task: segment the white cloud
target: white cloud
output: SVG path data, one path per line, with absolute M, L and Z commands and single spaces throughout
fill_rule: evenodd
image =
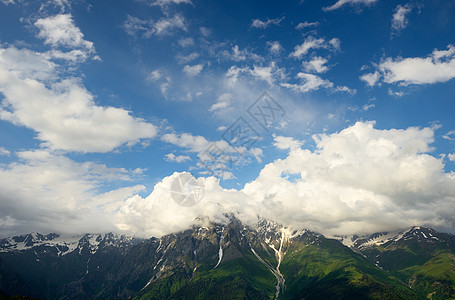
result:
M 201 64 L 197 64 L 192 66 L 188 65 L 185 65 L 183 69 L 183 72 L 187 73 L 185 74 L 191 77 L 197 76 L 202 71 L 203 67 L 203 65 Z
M 180 29 L 186 31 L 187 29 L 185 20 L 183 16 L 179 15 L 175 15 L 175 16 L 171 18 L 161 19 L 154 24 L 154 28 L 157 35 L 164 35 L 168 34 L 175 29 Z
M 262 153 L 261 149 L 243 146 L 239 146 L 235 147 L 230 145 L 227 141 L 223 139 L 215 141 L 210 141 L 202 136 L 196 136 L 189 133 L 176 134 L 175 132 L 162 135 L 161 140 L 163 141 L 185 149 L 188 152 L 197 153 L 198 161 L 196 165 L 200 174 L 216 174 L 217 177 L 225 179 L 232 179 L 236 177 L 231 173 L 233 167 L 249 164 L 252 157 L 261 162 Z
M 105 185 L 109 186 L 114 181 L 118 184 L 133 181 L 132 172 L 121 168 L 109 168 L 104 165 L 87 162 L 81 163 L 75 162 L 63 156 L 54 154 L 43 150 L 15 152 L 20 160 L 0 167 L 0 219 L 7 217 L 12 221 L 7 224 L 0 225 L 3 234 L 14 233 L 14 234 L 33 231 L 52 232 L 56 230 L 73 234 L 100 231 L 106 232 L 115 230 L 115 221 L 112 217 L 112 207 L 117 208 L 122 205 L 124 200 L 145 189 L 140 185 L 126 187 L 106 193 L 99 192 Z
M 360 79 L 365 82 L 370 86 L 374 86 L 379 80 L 381 76 L 379 72 L 377 71 L 373 72 L 375 73 L 367 73 L 360 76 Z
M 45 44 L 48 44 L 54 47 L 60 47 L 60 46 L 72 49 L 77 48 L 84 49 L 90 53 L 96 52 L 95 51 L 93 43 L 84 39 L 84 35 L 75 24 L 71 14 L 61 14 L 37 20 L 34 24 L 39 30 L 38 37 L 43 38 Z
M 338 86 L 334 88 L 334 91 L 339 92 L 345 92 L 351 95 L 353 95 L 357 93 L 357 90 L 356 89 L 352 89 L 346 86 Z
M 4 96 L 0 113 L 0 118 L 18 125 L 30 128 L 37 132 L 37 138 L 44 142 L 43 146 L 53 149 L 87 152 L 107 152 L 125 144 L 132 145 L 137 143 L 141 139 L 154 137 L 157 130 L 155 126 L 141 119 L 132 117 L 129 111 L 120 108 L 99 106 L 94 103 L 93 96 L 81 83 L 77 78 L 70 78 L 57 81 L 54 77 L 55 64 L 44 59 L 42 54 L 26 50 L 19 50 L 15 48 L 0 49 L 0 91 Z M 41 70 L 36 69 L 43 66 Z
M 312 22 L 304 21 L 306 22 L 302 22 L 298 24 L 298 25 L 294 28 L 298 30 L 310 27 L 315 27 L 319 26 L 319 22 L 315 21 L 317 22 Z
M 226 76 L 231 78 L 231 82 L 236 82 L 240 75 L 244 74 L 252 76 L 257 79 L 262 80 L 266 82 L 271 86 L 276 80 L 285 78 L 285 74 L 284 69 L 278 67 L 275 62 L 271 62 L 269 66 L 260 66 L 254 65 L 253 68 L 248 67 L 244 67 L 240 68 L 235 66 L 231 66 L 229 70 L 226 72 Z
M 172 82 L 171 78 L 170 76 L 166 76 L 165 72 L 161 70 L 156 70 L 152 71 L 147 75 L 146 80 L 156 82 L 159 86 L 161 92 L 163 96 L 167 99 L 167 92 Z
M 182 47 L 184 47 L 193 46 L 194 44 L 194 39 L 189 37 L 185 37 L 187 38 L 182 38 L 178 40 L 178 44 Z
M 261 29 L 265 29 L 271 25 L 280 25 L 280 24 L 284 19 L 284 17 L 280 17 L 282 18 L 268 19 L 266 21 L 262 21 L 258 19 L 254 19 L 250 27 L 255 28 Z
M 381 130 L 375 129 L 372 122 L 359 122 L 337 133 L 314 136 L 316 147 L 314 151 L 293 147 L 285 159 L 278 159 L 266 165 L 255 180 L 246 184 L 242 190 L 222 189 L 214 177 L 200 178 L 205 186 L 205 196 L 200 205 L 190 208 L 179 207 L 170 197 L 170 184 L 179 174 L 175 173 L 159 182 L 147 198 L 135 196 L 127 200 L 117 215 L 121 227 L 145 236 L 160 235 L 189 228 L 201 216 L 220 222 L 225 221 L 223 214 L 230 211 L 247 224 L 257 222 L 257 216 L 265 217 L 296 229 L 304 228 L 327 234 L 358 234 L 394 230 L 421 224 L 452 229 L 455 223 L 455 175 L 445 172 L 442 160 L 429 154 L 434 137 L 434 128 L 417 128 Z M 291 174 L 295 178 L 292 182 L 287 179 Z
M 455 140 L 455 130 L 452 130 L 443 135 L 443 138 L 447 140 L 451 140 L 451 141 Z
M 136 37 L 141 36 L 145 38 L 149 38 L 155 35 L 163 36 L 172 34 L 176 30 L 180 30 L 187 31 L 187 27 L 185 18 L 178 14 L 177 14 L 172 17 L 163 18 L 155 22 L 152 20 L 144 20 L 128 15 L 126 20 L 123 25 L 125 32 L 129 35 Z
M 95 60 L 102 60 L 96 53 L 95 48 L 93 43 L 84 39 L 84 35 L 74 23 L 73 17 L 69 14 L 60 14 L 51 17 L 39 19 L 33 24 L 39 29 L 38 37 L 43 38 L 45 44 L 48 44 L 55 48 L 62 47 L 72 49 L 68 51 L 62 51 L 57 49 L 53 49 L 43 54 L 49 59 L 65 60 L 74 63 L 78 63 L 86 61 L 90 56 Z M 58 5 L 64 8 L 69 3 L 61 3 L 56 5 Z
M 274 143 L 273 145 L 277 148 L 281 150 L 294 150 L 300 148 L 303 144 L 303 142 L 295 139 L 291 137 L 278 136 L 274 136 Z
M 241 50 L 238 45 L 236 45 L 232 47 L 231 51 L 229 51 L 225 50 L 221 52 L 221 55 L 227 59 L 231 60 L 236 61 L 236 62 L 249 60 L 260 61 L 262 58 L 258 55 L 249 51 L 250 50 L 246 49 Z
M 252 154 L 257 161 L 258 163 L 262 163 L 263 150 L 260 148 L 253 148 L 249 150 L 250 154 Z
M 198 153 L 202 152 L 206 150 L 210 144 L 208 140 L 201 136 L 194 136 L 188 133 L 184 133 L 180 135 L 173 133 L 165 134 L 161 137 L 162 141 L 187 149 L 192 152 L 196 152 Z M 227 146 L 227 143 L 224 145 Z
M 198 179 L 205 185 L 205 192 L 204 197 L 199 205 L 191 207 L 183 207 L 179 205 L 171 198 L 170 189 L 172 182 L 178 179 L 181 173 L 176 173 L 165 178 L 155 186 L 153 191 L 148 197 L 144 198 L 137 195 L 128 199 L 117 214 L 118 227 L 130 232 L 134 232 L 138 235 L 147 237 L 154 236 L 160 236 L 168 233 L 180 231 L 189 228 L 197 221 L 199 216 L 209 216 L 212 221 L 225 222 L 226 218 L 221 212 L 221 210 L 232 211 L 237 208 L 241 208 L 244 198 L 234 190 L 226 190 L 220 187 L 217 180 L 213 177 L 203 178 Z
M 78 49 L 73 50 L 66 52 L 54 49 L 43 54 L 50 59 L 63 60 L 68 61 L 74 63 L 80 63 L 86 61 L 90 54 L 85 51 Z M 98 56 L 94 56 L 93 59 L 96 60 L 101 60 Z
M 407 15 L 412 11 L 412 7 L 409 3 L 405 5 L 398 5 L 396 8 L 392 18 L 392 30 L 398 32 L 404 29 L 408 24 Z
M 269 51 L 273 54 L 279 54 L 283 49 L 282 45 L 277 41 L 270 42 L 270 41 L 266 43 L 269 47 Z
M 176 56 L 176 59 L 179 64 L 182 64 L 187 63 L 196 59 L 200 56 L 200 54 L 196 52 L 193 52 L 187 55 L 182 55 L 180 54 Z
M 333 38 L 327 42 L 325 39 L 321 38 L 316 38 L 312 36 L 308 36 L 302 44 L 295 46 L 294 51 L 289 55 L 298 58 L 300 58 L 308 53 L 310 50 L 315 49 L 327 49 L 332 51 L 339 50 L 340 44 L 340 43 L 339 39 L 335 38 Z
M 405 95 L 405 93 L 401 91 L 393 91 L 393 90 L 389 88 L 388 91 L 388 95 L 397 97 L 401 97 Z
M 25 49 L 18 49 L 14 47 L 4 48 L 0 48 L 0 70 L 4 70 L 19 75 L 24 79 L 27 78 L 33 78 L 38 80 L 47 81 L 56 79 L 56 75 L 58 72 L 58 65 L 48 59 L 45 54 L 39 53 Z
M 176 155 L 172 153 L 168 153 L 170 154 L 165 155 L 165 160 L 167 161 L 181 163 L 186 161 L 190 161 L 192 159 L 187 155 L 180 155 L 176 156 Z
M 274 78 L 277 77 L 281 77 L 281 79 L 284 75 L 284 74 L 283 70 L 277 67 L 273 61 L 269 66 L 263 67 L 257 66 L 255 65 L 251 71 L 250 69 L 250 74 L 257 78 L 258 78 L 265 81 L 270 85 L 274 82 Z
M 10 151 L 4 148 L 5 147 L 0 147 L 0 157 L 1 155 L 8 156 L 10 155 Z
M 333 87 L 333 83 L 316 75 L 307 73 L 306 73 L 301 72 L 297 74 L 297 76 L 302 82 L 301 84 L 297 84 L 281 83 L 281 86 L 303 93 L 308 92 L 312 90 L 317 90 L 321 88 L 331 88 Z
M 326 58 L 320 57 L 314 57 L 309 61 L 305 61 L 302 63 L 305 71 L 310 72 L 323 73 L 329 70 L 329 69 L 326 65 L 328 61 Z
M 154 6 L 154 5 L 163 7 L 163 8 L 172 4 L 178 5 L 179 4 L 188 4 L 192 5 L 194 4 L 190 1 L 192 0 L 153 0 L 149 2 L 149 4 Z
M 14 4 L 15 4 L 15 0 L 2 0 L 1 2 L 5 5 Z
M 326 7 L 323 8 L 324 11 L 332 11 L 338 9 L 347 4 L 352 5 L 371 5 L 378 1 L 379 0 L 338 0 L 337 2 L 330 6 Z
M 452 154 L 448 154 L 448 157 L 450 161 L 455 161 L 455 153 L 450 153 Z
M 375 97 L 369 99 L 368 103 L 367 103 L 362 106 L 362 110 L 366 111 L 370 110 L 370 109 L 375 107 L 374 101 L 375 103 L 376 99 Z
M 332 38 L 332 39 L 328 41 L 329 45 L 331 45 L 333 51 L 334 50 L 340 50 L 341 41 L 337 38 Z M 330 47 L 326 47 L 329 48 L 330 50 Z
M 407 85 L 414 84 L 418 85 L 423 84 L 433 84 L 439 82 L 445 82 L 455 78 L 455 48 L 453 45 L 449 45 L 447 50 L 435 50 L 429 55 L 423 58 L 419 57 L 403 58 L 388 58 L 384 60 L 379 64 L 378 68 L 381 73 L 384 82 L 389 83 L 397 83 L 401 85 Z
M 148 81 L 149 80 L 155 81 L 161 79 L 163 76 L 162 72 L 159 70 L 155 70 L 151 72 L 150 72 L 148 76 L 147 77 Z
M 213 104 L 209 109 L 209 111 L 215 111 L 222 110 L 226 108 L 231 104 L 232 96 L 231 94 L 227 93 L 220 95 L 217 99 L 216 103 Z
M 123 27 L 125 31 L 128 35 L 135 36 L 139 35 L 139 33 L 142 33 L 144 37 L 148 38 L 152 36 L 154 32 L 153 26 L 153 22 L 150 20 L 143 20 L 133 16 L 129 15 L 127 15 L 127 19 L 125 21 L 123 25 Z

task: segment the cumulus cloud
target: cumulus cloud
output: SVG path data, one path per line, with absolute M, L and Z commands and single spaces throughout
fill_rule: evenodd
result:
M 303 82 L 300 84 L 281 83 L 281 86 L 303 93 L 308 92 L 312 90 L 317 90 L 321 88 L 331 88 L 333 87 L 333 83 L 316 75 L 307 73 L 305 73 L 301 72 L 297 74 L 297 78 L 298 78 Z
M 302 63 L 305 71 L 310 72 L 323 73 L 329 70 L 328 66 L 326 66 L 326 65 L 328 61 L 326 58 L 320 57 L 314 57 L 309 61 L 305 61 Z
M 200 169 L 199 173 L 202 174 L 216 175 L 218 178 L 229 179 L 235 178 L 231 172 L 236 166 L 245 165 L 251 163 L 251 158 L 255 158 L 259 163 L 263 154 L 261 149 L 252 147 L 254 143 L 232 146 L 224 139 L 213 141 L 208 141 L 205 137 L 186 133 L 179 134 L 175 133 L 169 133 L 162 136 L 161 140 L 167 143 L 177 146 L 186 150 L 187 152 L 196 153 L 198 162 L 197 161 L 196 167 Z
M 124 200 L 140 192 L 145 187 L 138 185 L 128 186 L 106 193 L 102 192 L 103 186 L 114 183 L 129 183 L 135 178 L 133 172 L 120 168 L 109 168 L 104 165 L 89 162 L 79 163 L 61 155 L 54 154 L 44 150 L 15 152 L 19 160 L 4 166 L 0 164 L 0 220 L 9 220 L 5 223 L 0 222 L 1 233 L 5 235 L 23 233 L 33 231 L 52 232 L 57 229 L 61 232 L 71 233 L 102 232 L 115 230 L 112 209 L 121 206 Z
M 278 67 L 275 62 L 271 62 L 268 66 L 263 66 L 253 65 L 253 68 L 247 67 L 243 67 L 231 66 L 229 70 L 226 72 L 226 76 L 231 78 L 231 82 L 236 82 L 238 78 L 242 75 L 248 75 L 252 77 L 266 82 L 271 85 L 276 81 L 280 79 L 285 79 L 285 74 L 284 69 Z
M 58 65 L 47 58 L 45 54 L 36 52 L 26 49 L 18 49 L 14 47 L 4 48 L 0 47 L 0 69 L 9 72 L 19 75 L 23 78 L 33 78 L 42 81 L 47 81 L 56 79 L 56 75 L 58 70 Z
M 57 49 L 53 49 L 43 54 L 50 59 L 65 60 L 74 63 L 86 61 L 90 56 L 96 60 L 101 60 L 96 54 L 95 48 L 93 43 L 84 39 L 84 35 L 75 24 L 71 14 L 60 14 L 54 16 L 38 19 L 34 24 L 39 30 L 38 37 L 44 39 L 44 43 L 56 48 L 61 48 L 72 49 L 64 51 Z
M 275 134 L 274 139 L 274 143 L 273 145 L 277 148 L 281 150 L 294 150 L 300 148 L 303 144 L 304 143 L 291 137 L 277 136 Z
M 268 19 L 266 21 L 262 21 L 259 19 L 254 19 L 250 27 L 252 28 L 265 29 L 271 25 L 280 25 L 280 24 L 284 19 L 284 17 L 280 17 L 282 18 Z
M 169 134 L 164 134 L 161 138 L 162 141 L 190 150 L 192 152 L 202 152 L 206 150 L 210 144 L 208 140 L 202 136 L 195 136 L 191 134 L 187 133 L 180 134 L 172 133 L 167 133 Z M 226 144 L 225 146 L 227 146 L 227 142 Z
M 119 210 L 116 216 L 118 228 L 130 232 L 134 232 L 138 235 L 147 237 L 154 236 L 158 236 L 187 229 L 197 222 L 199 217 L 209 217 L 211 221 L 225 222 L 227 218 L 223 215 L 223 211 L 241 211 L 245 199 L 243 195 L 235 190 L 226 190 L 220 187 L 218 180 L 213 177 L 203 178 L 197 179 L 204 184 L 205 190 L 204 197 L 200 205 L 189 207 L 183 207 L 179 205 L 171 198 L 170 189 L 172 182 L 178 178 L 181 173 L 176 172 L 170 176 L 166 177 L 160 182 L 156 184 L 153 191 L 149 196 L 144 198 L 138 195 L 129 198 Z
M 170 162 L 174 162 L 181 163 L 186 161 L 190 161 L 192 159 L 187 155 L 180 155 L 176 156 L 176 155 L 172 153 L 168 153 L 170 154 L 165 155 L 165 160 Z
M 366 74 L 361 76 L 361 79 L 365 81 L 370 85 L 371 85 L 377 82 L 380 74 L 383 78 L 384 82 L 392 84 L 399 84 L 404 86 L 412 84 L 418 85 L 427 84 L 432 84 L 440 82 L 445 82 L 455 78 L 455 47 L 452 45 L 448 45 L 447 50 L 439 50 L 435 49 L 431 54 L 426 57 L 394 58 L 387 58 L 381 61 L 381 62 L 377 67 L 378 70 L 374 73 Z
M 146 198 L 135 196 L 128 199 L 117 215 L 121 228 L 149 235 L 159 235 L 187 228 L 196 222 L 198 216 L 222 221 L 224 213 L 231 212 L 248 224 L 254 223 L 258 216 L 268 218 L 294 228 L 305 228 L 329 235 L 340 234 L 368 233 L 400 229 L 408 226 L 425 224 L 439 228 L 453 229 L 455 218 L 455 175 L 445 172 L 442 160 L 431 155 L 434 132 L 434 128 L 415 128 L 382 130 L 374 129 L 374 122 L 359 122 L 337 133 L 314 135 L 316 147 L 313 151 L 301 148 L 290 139 L 277 139 L 278 146 L 291 148 L 286 159 L 278 159 L 266 165 L 255 180 L 246 184 L 242 190 L 222 189 L 214 177 L 202 178 L 207 193 L 200 205 L 190 208 L 179 207 L 170 196 L 169 190 L 171 182 L 177 177 L 177 173 L 165 178 L 155 186 L 154 191 Z M 296 179 L 291 181 L 287 178 L 291 175 Z
M 296 58 L 300 58 L 305 55 L 308 54 L 309 51 L 313 49 L 327 49 L 332 51 L 339 50 L 340 45 L 340 41 L 336 38 L 332 38 L 331 40 L 327 41 L 325 39 L 321 38 L 316 38 L 312 36 L 308 36 L 302 44 L 295 46 L 294 51 L 289 55 Z
M 332 11 L 338 9 L 347 4 L 350 5 L 371 5 L 378 1 L 379 0 L 338 0 L 337 2 L 330 6 L 326 7 L 323 8 L 324 11 Z
M 61 80 L 54 78 L 56 65 L 44 58 L 42 54 L 27 50 L 20 50 L 12 47 L 0 50 L 0 91 L 4 97 L 0 111 L 0 118 L 17 125 L 30 128 L 37 132 L 37 138 L 45 143 L 42 145 L 54 149 L 87 152 L 107 152 L 125 144 L 132 145 L 144 138 L 153 138 L 157 131 L 156 127 L 142 119 L 132 117 L 129 111 L 120 108 L 99 106 L 95 104 L 92 93 L 88 92 L 78 78 L 69 78 Z
M 376 84 L 379 80 L 381 76 L 379 72 L 377 71 L 373 72 L 375 73 L 367 73 L 360 76 L 360 79 L 365 82 L 368 86 L 372 86 L 376 85 Z
M 77 26 L 75 26 L 73 18 L 70 14 L 60 14 L 58 15 L 37 20 L 34 24 L 40 30 L 37 37 L 44 38 L 44 43 L 56 47 L 61 46 L 71 48 L 84 48 L 90 51 L 94 51 L 94 47 L 93 43 L 84 39 L 84 35 Z
M 203 65 L 201 64 L 197 64 L 192 66 L 188 65 L 185 65 L 183 69 L 183 73 L 184 71 L 188 76 L 193 77 L 197 75 L 199 75 L 203 68 Z

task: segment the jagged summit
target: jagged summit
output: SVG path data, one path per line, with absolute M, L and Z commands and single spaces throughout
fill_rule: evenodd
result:
M 441 234 L 427 226 L 414 226 L 404 230 L 388 232 L 380 232 L 368 235 L 358 236 L 359 235 L 336 236 L 331 237 L 347 246 L 354 249 L 360 249 L 368 247 L 373 246 L 387 245 L 391 243 L 396 243 L 400 241 L 411 240 L 424 240 L 428 242 L 434 242 L 439 241 L 438 235 Z
M 455 270 L 455 239 L 452 235 L 440 233 L 424 226 L 413 227 L 399 232 L 374 234 L 361 237 L 355 236 L 332 239 L 308 230 L 293 230 L 270 220 L 259 219 L 256 224 L 248 226 L 231 215 L 226 222 L 212 222 L 201 218 L 199 223 L 184 231 L 156 238 L 140 239 L 114 234 L 88 234 L 66 238 L 54 233 L 46 235 L 36 233 L 8 238 L 0 240 L 0 292 L 6 294 L 18 291 L 9 289 L 12 281 L 27 295 L 41 298 L 64 299 L 98 298 L 111 299 L 140 297 L 174 299 L 185 297 L 210 299 L 217 298 L 286 299 L 328 297 L 334 294 L 344 294 L 360 298 L 370 298 L 379 293 L 390 298 L 413 299 L 429 295 L 450 296 L 455 278 L 455 272 L 443 273 L 426 269 L 428 265 L 436 265 L 438 270 Z

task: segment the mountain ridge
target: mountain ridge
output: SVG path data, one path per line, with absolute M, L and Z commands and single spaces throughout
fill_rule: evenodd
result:
M 42 235 L 37 233 L 0 239 L 0 264 L 10 281 L 2 279 L 0 283 L 0 294 L 13 295 L 16 287 L 11 282 L 23 283 L 27 295 L 56 299 L 96 298 L 115 299 L 121 298 L 154 299 L 194 298 L 205 299 L 222 296 L 220 291 L 233 298 L 268 299 L 299 299 L 324 295 L 342 299 L 349 297 L 382 299 L 387 298 L 407 299 L 424 298 L 430 294 L 433 299 L 453 294 L 455 275 L 446 279 L 444 273 L 429 272 L 429 263 L 436 263 L 449 269 L 455 265 L 450 259 L 455 253 L 455 239 L 453 235 L 440 233 L 426 227 L 413 227 L 395 234 L 379 233 L 368 236 L 335 239 L 307 230 L 292 230 L 272 221 L 262 219 L 254 226 L 246 226 L 232 216 L 227 224 L 204 222 L 192 228 L 158 238 L 142 239 L 114 234 L 85 234 L 66 242 L 59 234 Z M 396 254 L 413 259 L 394 268 Z M 413 250 L 404 254 L 406 248 Z M 60 279 L 53 279 L 57 274 Z

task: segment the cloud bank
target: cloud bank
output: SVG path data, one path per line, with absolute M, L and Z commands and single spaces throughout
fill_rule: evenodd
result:
M 253 224 L 258 216 L 268 218 L 295 228 L 306 228 L 330 235 L 341 234 L 368 233 L 399 229 L 409 226 L 425 224 L 439 228 L 453 230 L 455 219 L 455 174 L 445 173 L 443 161 L 431 155 L 431 144 L 434 138 L 434 128 L 416 128 L 381 130 L 374 128 L 374 122 L 359 122 L 337 133 L 315 135 L 316 149 L 311 151 L 288 139 L 276 137 L 277 147 L 290 149 L 286 159 L 278 159 L 266 165 L 255 180 L 246 184 L 241 190 L 223 189 L 213 177 L 201 178 L 206 188 L 205 196 L 200 205 L 188 208 L 178 206 L 170 197 L 169 186 L 180 173 L 175 173 L 159 182 L 148 197 L 135 196 L 128 199 L 117 214 L 119 228 L 147 236 L 164 234 L 185 229 L 195 223 L 199 216 L 222 222 L 226 213 L 233 213 L 246 223 Z M 292 146 L 282 146 L 291 142 Z

